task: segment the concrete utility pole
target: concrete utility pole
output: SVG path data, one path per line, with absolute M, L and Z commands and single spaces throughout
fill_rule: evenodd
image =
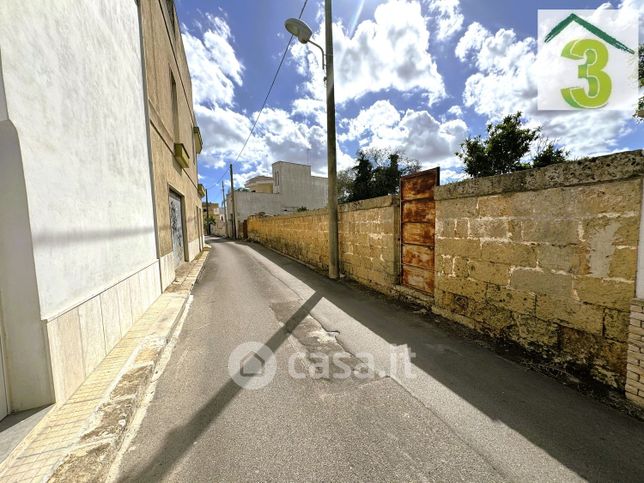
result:
M 227 210 L 227 206 L 225 194 L 224 182 L 223 179 L 221 183 L 222 197 L 222 202 L 224 211 L 225 231 L 226 237 L 230 236 L 229 232 L 228 217 Z
M 326 59 L 327 114 L 328 188 L 329 260 L 329 278 L 336 280 L 339 276 L 338 227 L 337 193 L 336 188 L 337 171 L 336 162 L 336 141 L 334 75 L 334 66 L 332 20 L 332 0 L 325 0 L 325 23 L 326 45 Z
M 235 194 L 233 176 L 233 167 L 231 162 L 230 167 L 230 183 L 231 187 L 232 221 L 232 232 L 231 234 L 233 239 L 237 239 L 236 211 L 235 210 Z

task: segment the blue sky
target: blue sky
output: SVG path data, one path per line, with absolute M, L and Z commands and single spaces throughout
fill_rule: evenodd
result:
M 388 147 L 401 150 L 427 167 L 440 165 L 444 181 L 462 179 L 462 165 L 453 154 L 464 137 L 482 133 L 487 122 L 521 109 L 529 123 L 542 126 L 545 134 L 568 148 L 575 157 L 643 147 L 644 125 L 637 125 L 628 114 L 616 111 L 574 112 L 540 112 L 536 110 L 536 88 L 532 72 L 536 48 L 537 10 L 550 8 L 591 9 L 601 7 L 602 1 L 508 0 L 334 0 L 337 115 L 339 168 L 349 167 L 359 147 Z M 201 182 L 210 189 L 210 199 L 217 201 L 222 197 L 218 182 L 239 152 L 263 99 L 289 38 L 282 24 L 287 17 L 298 17 L 304 0 L 177 0 L 176 4 L 193 81 L 195 110 L 205 144 L 199 163 Z M 319 51 L 294 41 L 254 135 L 235 167 L 236 185 L 257 174 L 269 174 L 271 163 L 278 160 L 309 163 L 317 174 L 326 174 L 324 88 Z M 309 0 L 302 18 L 311 26 L 318 41 L 323 44 L 321 0 Z M 643 13 L 644 3 L 637 0 L 615 0 L 612 7 L 624 6 Z

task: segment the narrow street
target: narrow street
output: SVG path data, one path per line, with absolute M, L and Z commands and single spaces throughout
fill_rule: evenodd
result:
M 644 481 L 641 453 L 644 443 L 643 424 L 550 379 L 504 359 L 473 342 L 456 338 L 428 322 L 428 314 L 416 313 L 376 295 L 329 280 L 298 263 L 257 245 L 213 238 L 211 252 L 176 346 L 143 420 L 118 468 L 118 481 L 446 481 L 556 481 L 586 480 Z M 294 378 L 289 375 L 290 356 L 321 343 L 321 352 L 337 346 L 335 339 L 348 353 L 373 353 L 376 367 L 388 374 L 370 380 Z M 272 382 L 258 390 L 241 389 L 230 377 L 227 358 L 239 344 L 251 341 L 263 342 L 274 352 L 278 370 Z M 413 377 L 389 372 L 390 345 L 407 344 L 413 353 Z

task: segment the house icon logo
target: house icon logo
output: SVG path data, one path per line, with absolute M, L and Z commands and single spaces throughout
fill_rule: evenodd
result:
M 249 389 L 253 390 L 260 389 L 270 383 L 275 375 L 276 371 L 276 361 L 273 352 L 265 345 L 259 342 L 253 341 L 241 344 L 234 349 L 231 353 L 228 360 L 228 371 L 231 378 L 236 384 L 245 389 Z
M 569 110 L 612 109 L 632 112 L 637 104 L 638 88 L 637 58 L 638 24 L 637 14 L 624 9 L 601 9 L 571 11 L 563 10 L 539 10 L 539 46 L 536 64 L 539 110 Z
M 264 368 L 266 361 L 258 354 L 252 351 L 240 361 L 240 367 L 239 371 L 242 376 L 247 377 L 261 376 L 264 375 Z

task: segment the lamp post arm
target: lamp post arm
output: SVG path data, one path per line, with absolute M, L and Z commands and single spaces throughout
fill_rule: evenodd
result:
M 326 71 L 325 54 L 324 50 L 320 45 L 309 39 L 308 42 L 309 43 L 317 47 L 321 51 L 322 55 L 322 67 L 324 71 Z

